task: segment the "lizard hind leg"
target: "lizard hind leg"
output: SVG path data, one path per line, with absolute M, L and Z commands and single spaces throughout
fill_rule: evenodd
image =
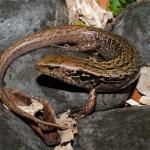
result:
M 94 110 L 96 103 L 96 90 L 94 89 L 92 89 L 89 94 L 88 98 L 85 105 L 82 109 L 77 115 L 75 118 L 77 119 L 75 120 L 78 120 L 82 118 L 91 114 Z
M 85 107 L 83 111 L 83 115 L 90 115 L 93 111 L 95 107 L 96 103 L 96 90 L 94 89 L 92 89 L 89 94 Z

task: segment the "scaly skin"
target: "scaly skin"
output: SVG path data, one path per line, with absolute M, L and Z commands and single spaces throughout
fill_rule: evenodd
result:
M 102 56 L 105 59 L 102 61 L 92 61 L 89 59 L 84 59 L 80 57 L 66 56 L 53 55 L 47 56 L 38 61 L 35 66 L 39 71 L 45 74 L 61 80 L 67 83 L 84 88 L 91 90 L 94 88 L 96 89 L 96 92 L 108 92 L 117 91 L 124 88 L 136 80 L 139 74 L 140 66 L 141 68 L 141 63 L 140 58 L 138 52 L 135 47 L 124 38 L 106 31 L 101 30 L 93 28 L 85 27 L 87 28 L 81 28 L 73 30 L 75 35 L 78 36 L 78 30 L 80 31 L 79 33 L 87 40 L 78 39 L 79 44 L 83 42 L 82 48 L 78 47 L 82 51 L 88 52 L 92 54 L 96 50 L 98 54 Z M 84 47 L 84 42 L 87 43 Z M 75 46 L 81 46 L 77 45 Z M 93 48 L 94 45 L 94 50 Z
M 66 44 L 70 45 L 69 49 L 86 52 L 93 52 L 97 51 L 105 60 L 100 62 L 93 62 L 90 60 L 84 60 L 80 58 L 75 57 L 63 56 L 49 56 L 42 60 L 37 63 L 36 68 L 46 74 L 50 75 L 63 81 L 72 84 L 89 89 L 90 90 L 94 88 L 98 91 L 110 91 L 119 90 L 125 87 L 131 83 L 136 80 L 139 72 L 140 66 L 139 54 L 133 45 L 129 44 L 125 39 L 111 33 L 98 29 L 88 27 L 70 26 L 63 27 L 51 28 L 47 30 L 37 33 L 31 35 L 15 43 L 3 52 L 3 53 L 0 57 L 0 86 L 2 90 L 3 86 L 3 79 L 6 71 L 9 66 L 15 59 L 24 54 L 37 49 L 49 46 L 54 44 L 59 45 Z M 42 121 L 31 116 L 17 107 L 10 101 L 4 96 L 6 96 L 3 90 L 0 91 L 0 100 L 12 111 L 18 114 L 34 121 L 38 123 L 44 123 Z

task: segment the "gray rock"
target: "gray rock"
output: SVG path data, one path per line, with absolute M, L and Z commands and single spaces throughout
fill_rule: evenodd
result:
M 5 108 L 0 104 L 0 150 L 11 150 L 9 149 L 16 150 L 50 150 L 33 131 L 32 129 L 21 120 Z
M 90 116 L 83 119 L 79 122 L 79 128 L 78 135 L 74 144 L 74 149 L 77 150 L 149 150 L 150 148 L 150 125 L 149 127 L 150 121 L 150 107 L 129 107 L 127 108 L 119 109 L 100 112 L 95 113 Z
M 53 0 L 45 0 L 41 1 L 37 0 L 0 0 L 0 52 L 6 48 L 13 42 L 19 39 L 36 31 L 38 31 L 49 26 L 52 26 L 67 23 L 67 11 L 65 1 Z M 22 121 L 16 117 L 11 113 L 0 106 L 0 150 L 8 150 L 12 149 L 23 150 L 43 150 L 49 149 L 33 131 Z M 26 65 L 18 63 L 13 69 L 11 73 L 6 77 L 6 81 L 8 77 L 11 79 L 11 75 L 19 72 L 18 76 L 20 85 L 20 81 L 24 81 L 28 82 L 28 81 L 33 79 L 28 75 L 25 77 L 28 79 L 24 80 L 25 76 L 21 73 L 21 69 L 23 70 L 26 68 L 21 68 Z M 6 86 L 8 82 L 14 83 L 15 80 L 8 80 Z M 32 74 L 30 68 L 26 73 Z M 27 56 L 32 60 L 32 54 Z M 30 62 L 26 58 L 27 66 Z M 24 82 L 22 86 L 24 89 Z M 10 85 L 8 84 L 7 88 Z M 34 77 L 34 72 L 33 75 Z
M 143 62 L 148 63 L 150 63 L 150 15 L 147 14 L 150 14 L 150 1 L 144 1 L 146 2 L 137 3 L 133 4 L 123 11 L 117 18 L 113 31 L 125 37 L 133 43 L 137 48 L 139 50 L 142 57 Z
M 1 52 L 3 50 L 15 41 L 28 35 L 32 33 L 48 27 L 51 26 L 55 26 L 63 24 L 66 24 L 68 19 L 67 10 L 65 3 L 65 1 L 53 0 L 43 0 L 42 2 L 38 0 L 20 0 L 22 1 L 14 0 L 0 0 L 0 48 Z

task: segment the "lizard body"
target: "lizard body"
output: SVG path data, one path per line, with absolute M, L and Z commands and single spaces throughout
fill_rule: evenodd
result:
M 50 75 L 63 81 L 72 84 L 89 89 L 90 90 L 95 88 L 98 92 L 119 90 L 125 87 L 136 80 L 139 72 L 140 66 L 140 62 L 139 55 L 135 47 L 131 44 L 125 39 L 119 36 L 103 30 L 94 28 L 87 27 L 73 26 L 66 26 L 62 27 L 50 28 L 41 32 L 30 35 L 27 37 L 12 44 L 9 48 L 4 51 L 0 57 L 0 100 L 12 111 L 18 114 L 34 121 L 38 123 L 49 124 L 49 123 L 42 121 L 28 114 L 17 107 L 12 102 L 8 100 L 5 93 L 3 89 L 3 79 L 6 71 L 9 66 L 14 60 L 22 55 L 34 50 L 45 47 L 53 45 L 61 45 L 68 44 L 70 49 L 82 52 L 93 52 L 96 50 L 98 54 L 104 57 L 104 61 L 98 62 L 91 62 L 91 60 L 84 60 L 80 58 L 68 56 L 49 56 L 42 60 L 38 61 L 36 68 L 45 74 Z

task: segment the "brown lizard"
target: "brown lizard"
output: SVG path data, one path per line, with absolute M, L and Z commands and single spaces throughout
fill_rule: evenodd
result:
M 62 27 L 50 28 L 46 30 L 31 35 L 27 37 L 12 44 L 9 48 L 4 51 L 0 57 L 0 98 L 1 102 L 5 104 L 9 109 L 19 115 L 23 116 L 36 122 L 54 126 L 59 127 L 59 125 L 48 123 L 40 120 L 34 117 L 23 111 L 14 105 L 11 101 L 7 99 L 7 96 L 3 89 L 3 79 L 6 71 L 9 66 L 14 60 L 22 55 L 34 50 L 52 45 L 59 45 L 68 44 L 70 49 L 77 51 L 86 52 L 96 52 L 104 58 L 104 61 L 98 62 L 99 61 L 93 62 L 90 60 L 84 60 L 80 57 L 58 56 L 49 56 L 41 60 L 37 63 L 36 68 L 45 74 L 52 76 L 70 84 L 82 87 L 90 90 L 91 95 L 89 99 L 95 99 L 95 92 L 110 92 L 114 91 L 119 90 L 127 86 L 136 80 L 138 76 L 141 64 L 140 59 L 138 52 L 135 47 L 124 38 L 118 35 L 99 29 L 89 27 L 73 26 L 66 26 Z M 91 106 L 90 111 L 92 110 L 94 106 Z M 85 109 L 85 111 L 88 115 L 89 112 Z M 91 103 L 91 100 L 90 101 L 87 103 Z

